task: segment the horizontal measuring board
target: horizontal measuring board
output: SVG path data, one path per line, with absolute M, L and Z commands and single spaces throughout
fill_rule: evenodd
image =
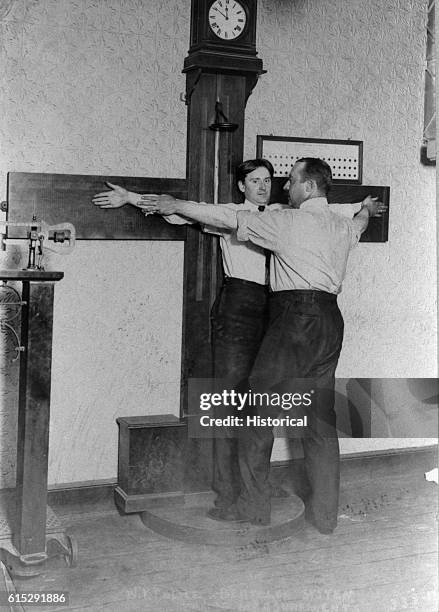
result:
M 118 209 L 101 209 L 93 205 L 91 200 L 96 193 L 107 190 L 106 181 L 123 186 L 129 190 L 141 193 L 169 193 L 184 200 L 187 196 L 186 181 L 181 179 L 49 174 L 12 172 L 8 174 L 8 221 L 16 223 L 29 223 L 35 213 L 37 219 L 51 225 L 68 222 L 74 224 L 78 239 L 141 239 L 185 240 L 186 236 L 186 226 L 174 226 L 165 222 L 161 217 L 152 215 L 145 217 L 140 210 L 128 205 Z M 342 203 L 361 201 L 368 195 L 376 196 L 389 205 L 390 188 L 385 186 L 368 186 L 352 184 L 334 184 L 330 194 L 330 201 Z M 388 240 L 388 213 L 380 218 L 372 218 L 366 231 L 361 238 L 361 242 L 384 242 Z M 271 201 L 287 203 L 287 197 L 283 189 L 286 178 L 274 177 Z M 7 230 L 10 238 L 26 238 L 26 228 L 11 228 Z
M 130 191 L 141 193 L 169 193 L 179 198 L 187 199 L 186 180 L 181 179 L 83 175 L 30 173 L 12 172 L 8 174 L 7 218 L 8 222 L 19 223 L 29 223 L 35 214 L 37 220 L 52 225 L 69 222 L 75 226 L 77 239 L 91 239 L 182 240 L 186 239 L 186 226 L 175 226 L 168 223 L 159 216 L 151 215 L 147 217 L 138 209 L 129 205 L 116 209 L 101 209 L 92 203 L 93 196 L 100 192 L 109 190 L 106 181 L 124 187 Z M 26 228 L 8 227 L 8 238 L 26 238 Z

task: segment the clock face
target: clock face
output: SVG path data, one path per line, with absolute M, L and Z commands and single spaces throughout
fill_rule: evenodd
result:
M 235 0 L 215 0 L 211 5 L 209 11 L 209 25 L 211 29 L 217 36 L 223 40 L 233 40 L 239 37 L 243 32 L 245 28 L 247 20 L 247 15 L 242 5 Z

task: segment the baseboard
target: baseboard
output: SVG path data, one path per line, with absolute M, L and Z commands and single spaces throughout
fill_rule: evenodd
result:
M 341 455 L 340 462 L 340 471 L 341 481 L 347 484 L 372 478 L 389 477 L 412 473 L 423 473 L 430 470 L 438 465 L 438 445 L 413 447 L 398 449 L 375 450 Z M 285 461 L 273 462 L 272 467 L 276 482 L 280 482 L 283 478 L 287 478 L 294 472 L 296 465 L 298 473 L 303 465 L 303 459 L 295 459 L 291 461 Z
M 174 506 L 178 504 L 184 505 L 184 493 L 181 491 L 167 493 L 147 494 L 141 494 L 129 495 L 118 486 L 114 490 L 114 501 L 119 510 L 124 514 L 143 512 L 147 509 L 149 509 L 162 506 L 164 504 L 168 506 L 171 502 Z
M 410 472 L 425 472 L 438 465 L 438 449 L 436 445 L 399 449 L 372 451 L 341 455 L 341 480 L 347 483 L 371 478 L 371 475 L 378 477 L 396 476 Z M 78 482 L 49 486 L 48 495 L 48 505 L 59 505 L 81 503 L 94 503 L 114 501 L 114 492 L 117 486 L 117 479 L 105 479 L 107 480 Z M 294 470 L 295 465 L 301 466 L 303 460 L 295 459 L 291 461 L 277 461 L 272 463 L 272 471 L 277 482 L 287 478 Z
M 117 485 L 117 478 L 112 479 L 106 479 L 91 481 L 85 481 L 54 485 L 49 485 L 48 490 L 48 505 L 60 505 L 90 503 L 96 503 L 114 501 L 114 491 Z
M 350 454 L 345 456 L 341 464 L 341 478 L 347 483 L 373 477 L 399 476 L 398 475 L 418 473 L 422 475 L 438 465 L 438 445 L 424 447 L 416 447 L 404 449 L 394 449 L 369 453 Z

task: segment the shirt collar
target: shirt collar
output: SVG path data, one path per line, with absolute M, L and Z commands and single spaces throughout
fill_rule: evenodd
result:
M 253 208 L 257 208 L 258 206 L 257 204 L 253 204 L 253 202 L 249 202 L 251 201 L 246 199 L 248 198 L 245 198 L 244 203 L 245 204 L 247 204 L 247 206 L 253 206 Z
M 313 210 L 320 209 L 324 208 L 328 206 L 328 202 L 326 197 L 316 197 L 305 201 L 300 207 L 300 210 Z
M 244 202 L 244 204 L 250 208 L 258 209 L 258 205 L 251 202 L 247 199 L 245 199 Z

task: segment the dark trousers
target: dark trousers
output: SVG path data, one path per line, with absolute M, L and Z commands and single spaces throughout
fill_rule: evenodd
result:
M 228 389 L 248 391 L 248 379 L 264 334 L 267 323 L 268 305 L 268 290 L 266 286 L 235 278 L 226 278 L 220 293 L 212 309 L 212 341 L 215 378 L 223 379 Z M 234 432 L 221 427 L 221 436 L 214 439 L 214 467 L 212 488 L 217 493 L 216 506 L 227 507 L 236 501 L 242 487 L 238 454 L 238 441 L 234 436 Z
M 334 394 L 335 372 L 342 344 L 344 323 L 334 295 L 317 291 L 284 291 L 271 294 L 269 325 L 251 373 L 250 384 L 253 391 L 291 392 L 295 390 L 295 379 L 312 379 L 311 386 L 315 388 L 315 395 L 309 411 L 309 424 L 303 434 L 304 459 L 310 490 L 310 497 L 306 502 L 308 511 L 320 527 L 332 529 L 336 526 L 339 488 L 339 450 L 334 408 Z M 268 479 L 270 467 L 270 458 L 273 442 L 273 432 L 271 427 L 247 427 L 239 430 L 239 441 L 243 487 L 237 502 L 238 508 L 245 514 L 267 520 L 270 515 L 270 487 Z

